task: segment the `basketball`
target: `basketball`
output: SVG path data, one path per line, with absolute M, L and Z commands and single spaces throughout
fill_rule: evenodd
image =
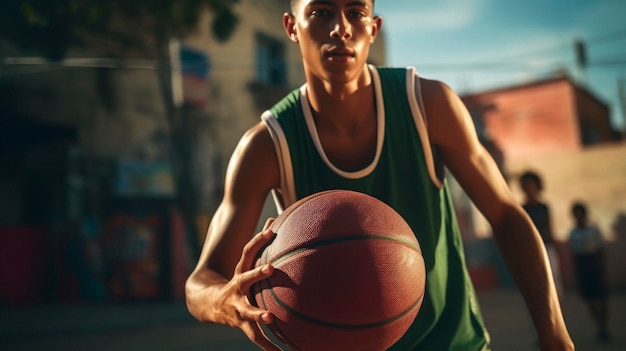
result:
M 311 195 L 296 202 L 277 217 L 269 228 L 276 233 L 275 239 L 261 251 L 256 262 L 256 267 L 269 263 L 275 267 L 271 277 L 259 282 L 252 287 L 249 298 L 251 303 L 274 314 L 274 321 L 268 327 L 277 337 L 294 350 L 342 350 L 385 350 L 401 338 L 412 323 L 421 307 L 425 286 L 425 267 L 419 244 L 410 227 L 400 215 L 382 201 L 365 194 L 344 190 L 330 190 Z

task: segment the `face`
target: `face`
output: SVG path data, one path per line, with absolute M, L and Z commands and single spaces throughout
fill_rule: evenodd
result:
M 586 221 L 586 211 L 580 208 L 575 208 L 573 211 L 573 215 L 577 223 L 582 224 L 584 224 Z
M 301 0 L 292 7 L 293 14 L 284 14 L 283 21 L 287 34 L 291 40 L 299 44 L 307 76 L 329 81 L 346 82 L 357 78 L 364 69 L 369 52 L 369 47 L 373 43 L 382 24 L 381 18 L 373 16 L 373 0 Z
M 540 191 L 537 183 L 531 180 L 525 179 L 527 180 L 523 180 L 521 184 L 521 188 L 528 198 L 532 198 L 533 199 L 538 197 L 539 191 Z

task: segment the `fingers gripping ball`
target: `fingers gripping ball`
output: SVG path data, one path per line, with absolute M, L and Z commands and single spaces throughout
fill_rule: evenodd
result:
M 425 268 L 419 244 L 413 232 L 401 216 L 386 204 L 368 195 L 347 190 L 331 190 L 314 194 L 295 203 L 278 216 L 270 227 L 276 234 L 275 240 L 260 253 L 255 266 L 271 263 L 275 267 L 273 276 L 254 285 L 250 293 L 250 302 L 275 314 L 274 321 L 268 328 L 294 350 L 384 350 L 396 342 L 408 329 L 421 307 L 425 283 Z

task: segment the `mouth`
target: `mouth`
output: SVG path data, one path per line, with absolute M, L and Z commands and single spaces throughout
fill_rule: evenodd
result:
M 355 57 L 355 53 L 353 50 L 343 47 L 334 47 L 327 50 L 324 54 L 324 56 L 329 59 L 348 59 L 353 58 Z

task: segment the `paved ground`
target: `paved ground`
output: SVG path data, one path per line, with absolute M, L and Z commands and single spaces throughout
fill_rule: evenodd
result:
M 492 337 L 492 346 L 494 351 L 520 351 L 537 350 L 534 343 L 534 332 L 520 295 L 516 291 L 506 290 L 480 292 L 479 297 L 483 311 L 485 321 Z M 578 296 L 572 293 L 566 293 L 561 300 L 565 318 L 571 335 L 578 351 L 626 351 L 626 293 L 615 294 L 611 297 L 610 306 L 611 312 L 610 327 L 613 339 L 610 344 L 600 344 L 595 341 L 595 328 L 589 317 L 587 309 Z
M 197 350 L 234 351 L 258 350 L 241 333 L 226 327 L 199 324 L 187 314 L 184 303 L 108 304 L 103 305 L 81 304 L 12 308 L 1 308 L 0 313 L 0 350 L 10 351 L 23 350 L 70 351 L 74 350 L 103 351 L 127 350 L 136 351 L 193 351 Z M 485 319 L 493 340 L 493 351 L 519 351 L 534 350 L 532 329 L 521 300 L 516 291 L 499 289 L 479 293 Z M 594 342 L 594 330 L 585 308 L 575 294 L 566 293 L 562 301 L 566 320 L 579 351 L 626 351 L 626 293 L 616 294 L 611 299 L 611 328 L 615 339 L 608 346 Z

